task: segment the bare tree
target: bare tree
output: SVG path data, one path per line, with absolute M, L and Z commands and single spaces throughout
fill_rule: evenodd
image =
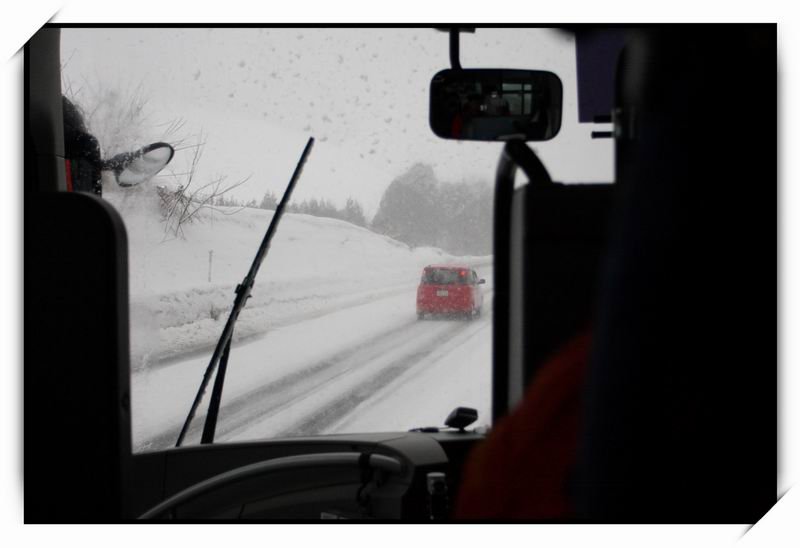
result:
M 244 184 L 249 180 L 249 176 L 236 182 L 228 184 L 226 177 L 220 176 L 200 186 L 195 185 L 197 168 L 200 161 L 205 143 L 201 134 L 196 144 L 188 145 L 182 148 L 193 150 L 188 170 L 184 173 L 172 174 L 176 185 L 172 188 L 160 184 L 157 188 L 165 231 L 165 236 L 171 236 L 185 238 L 184 226 L 202 217 L 198 214 L 204 210 L 211 210 L 219 212 L 225 215 L 232 215 L 244 208 L 242 207 L 233 210 L 223 209 L 214 204 L 221 202 L 220 198 L 233 189 Z

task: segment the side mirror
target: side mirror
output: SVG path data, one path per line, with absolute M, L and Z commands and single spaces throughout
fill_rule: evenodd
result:
M 542 141 L 551 139 L 557 135 L 561 125 L 563 88 L 559 77 L 553 73 L 544 71 L 493 69 L 445 69 L 436 74 L 431 81 L 430 96 L 430 127 L 437 136 L 447 139 L 491 141 L 506 141 L 512 139 L 522 139 L 528 141 Z
M 118 184 L 124 187 L 130 187 L 148 181 L 163 169 L 171 160 L 174 154 L 174 149 L 167 143 L 159 142 L 148 145 L 137 151 L 119 154 L 103 162 L 102 169 L 112 171 Z
M 477 282 L 479 286 L 480 285 L 487 283 L 484 281 L 486 280 L 482 278 Z

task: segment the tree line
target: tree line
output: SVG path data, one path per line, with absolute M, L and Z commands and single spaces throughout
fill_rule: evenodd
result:
M 313 198 L 299 202 L 290 202 L 286 207 L 286 212 L 305 214 L 342 220 L 358 226 L 368 227 L 368 223 L 361 204 L 350 196 L 343 207 L 338 207 L 332 202 L 325 198 L 321 199 Z M 267 191 L 260 202 L 255 199 L 244 201 L 238 200 L 233 196 L 225 194 L 215 197 L 213 205 L 218 206 L 255 208 L 275 211 L 278 203 L 278 198 L 273 191 Z
M 492 252 L 493 189 L 487 184 L 479 182 L 467 183 L 451 183 L 437 180 L 431 165 L 418 163 L 392 181 L 384 193 L 378 210 L 371 223 L 371 229 L 414 247 L 423 246 L 437 247 L 455 255 L 486 255 Z
M 349 197 L 343 207 L 337 207 L 331 200 L 314 198 L 288 204 L 285 211 L 343 220 L 403 242 L 412 247 L 428 246 L 436 247 L 455 255 L 486 255 L 492 252 L 493 188 L 484 182 L 454 183 L 438 180 L 431 165 L 417 163 L 392 181 L 383 194 L 379 207 L 371 222 L 367 221 L 361 203 Z M 255 198 L 245 203 L 226 193 L 213 198 L 213 206 L 245 207 L 273 210 L 277 207 L 278 197 L 271 191 L 267 191 L 259 203 Z

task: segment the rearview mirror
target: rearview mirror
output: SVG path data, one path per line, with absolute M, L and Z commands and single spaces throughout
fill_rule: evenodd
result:
M 437 136 L 448 139 L 491 141 L 504 141 L 517 138 L 529 141 L 542 141 L 552 139 L 560 131 L 562 110 L 562 85 L 558 76 L 551 72 L 539 71 L 495 69 L 447 69 L 439 72 L 432 79 L 430 91 L 430 126 Z
M 118 184 L 124 187 L 133 186 L 149 180 L 164 168 L 171 160 L 174 154 L 174 149 L 167 143 L 160 142 L 148 145 L 137 151 L 119 154 L 104 162 L 103 169 L 113 171 Z

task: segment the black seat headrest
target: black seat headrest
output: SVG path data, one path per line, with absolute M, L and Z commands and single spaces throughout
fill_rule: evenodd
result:
M 512 213 L 512 246 L 521 246 L 519 251 L 514 250 L 511 254 L 523 257 L 512 269 L 511 283 L 512 287 L 519 283 L 522 300 L 511 304 L 512 312 L 520 316 L 510 322 L 513 329 L 521 329 L 520 353 L 511 350 L 512 361 L 522 362 L 524 369 L 524 384 L 528 384 L 544 360 L 579 331 L 588 325 L 594 309 L 594 301 L 600 261 L 605 248 L 607 221 L 613 189 L 613 185 L 603 184 L 556 184 L 528 185 L 516 189 Z
M 131 452 L 131 429 L 129 381 L 127 240 L 121 218 L 109 204 L 88 193 L 51 193 L 31 194 L 26 204 L 24 409 L 25 413 L 25 522 L 114 522 L 124 519 L 124 489 Z
M 627 124 L 616 148 L 619 201 L 601 283 L 593 350 L 588 376 L 580 456 L 575 478 L 575 497 L 584 518 L 595 521 L 755 523 L 772 504 L 776 493 L 777 238 L 776 227 L 776 27 L 728 27 L 672 27 L 643 30 L 630 41 L 618 92 L 618 119 Z

